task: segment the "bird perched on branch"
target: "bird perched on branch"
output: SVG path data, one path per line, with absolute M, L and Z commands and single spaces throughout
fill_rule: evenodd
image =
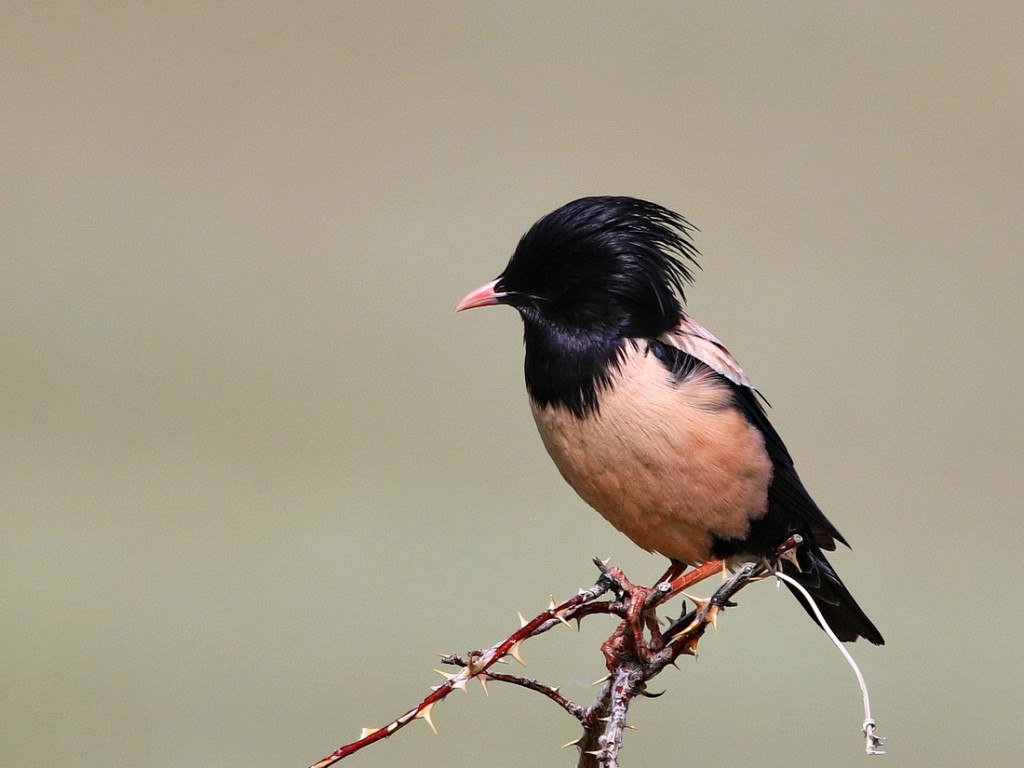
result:
M 525 379 L 532 411 L 543 442 L 564 478 L 584 500 L 640 547 L 667 556 L 679 570 L 719 559 L 730 562 L 768 558 L 793 534 L 803 538 L 793 561 L 781 560 L 780 567 L 810 593 L 830 627 L 842 641 L 863 638 L 882 645 L 883 637 L 855 601 L 822 552 L 846 541 L 813 501 L 796 473 L 792 458 L 769 420 L 754 388 L 723 343 L 683 311 L 684 286 L 690 283 L 698 252 L 690 240 L 691 227 L 683 217 L 654 203 L 627 197 L 588 197 L 570 203 L 539 219 L 523 237 L 501 275 L 465 296 L 456 311 L 502 303 L 518 309 L 525 327 Z M 804 597 L 792 590 L 813 618 Z

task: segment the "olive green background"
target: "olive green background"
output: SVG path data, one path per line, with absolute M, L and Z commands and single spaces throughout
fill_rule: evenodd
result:
M 1019 3 L 4 3 L 0 29 L 0 763 L 99 767 L 303 766 L 410 707 L 437 681 L 435 653 L 490 645 L 517 627 L 516 610 L 530 614 L 592 582 L 595 553 L 649 582 L 664 566 L 609 528 L 562 484 L 535 435 L 522 385 L 519 319 L 507 308 L 452 315 L 461 295 L 499 272 L 521 233 L 542 213 L 583 194 L 637 194 L 685 213 L 698 227 L 704 269 L 690 293 L 690 310 L 727 343 L 766 395 L 809 489 L 855 547 L 833 561 L 888 639 L 886 648 L 856 644 L 892 766 L 1020 765 L 1022 701 L 1020 553 L 1024 417 L 1018 392 L 1024 371 L 1024 10 Z M 624 765 L 863 766 L 858 692 L 851 672 L 786 591 L 764 583 L 746 590 L 692 659 L 658 679 L 666 696 L 634 705 Z M 437 737 L 422 722 L 351 760 L 366 766 L 571 766 L 575 724 L 541 697 L 516 689 L 473 686 L 436 708 Z M 589 702 L 611 622 L 591 619 L 580 635 L 560 630 L 525 646 L 528 671 Z

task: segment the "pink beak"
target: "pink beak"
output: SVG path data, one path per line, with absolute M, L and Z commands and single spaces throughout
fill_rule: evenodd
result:
M 498 280 L 496 279 L 483 285 L 467 294 L 458 304 L 455 311 L 460 312 L 468 309 L 498 304 L 506 294 L 494 291 Z

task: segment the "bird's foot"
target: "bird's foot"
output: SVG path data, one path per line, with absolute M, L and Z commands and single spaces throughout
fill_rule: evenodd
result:
M 665 643 L 655 617 L 649 615 L 641 617 L 629 617 L 621 622 L 612 635 L 602 644 L 601 649 L 605 659 L 607 668 L 611 673 L 620 668 L 624 661 L 637 660 L 645 664 L 651 661 L 655 652 L 662 649 Z M 652 636 L 649 641 L 643 631 L 645 625 Z
M 655 584 L 660 584 L 666 582 L 670 583 L 682 575 L 688 566 L 685 563 L 672 559 L 668 568 L 662 576 L 658 580 Z
M 675 578 L 669 583 L 669 589 L 666 595 L 666 599 L 682 592 L 692 586 L 716 574 L 727 574 L 725 561 L 716 559 L 708 561 L 690 571 Z
M 622 661 L 632 657 L 634 646 L 631 640 L 626 637 L 626 622 L 622 622 L 616 630 L 600 647 L 606 663 L 606 667 L 611 674 L 619 668 Z
M 656 608 L 661 602 L 714 575 L 726 572 L 724 562 L 720 560 L 711 560 L 685 573 L 686 564 L 674 561 L 652 589 L 631 583 L 618 568 L 609 568 L 608 573 L 617 583 L 618 591 L 624 605 L 623 620 L 612 635 L 601 647 L 609 671 L 616 669 L 624 658 L 634 658 L 646 663 L 674 639 L 674 633 L 662 633 L 656 613 Z M 697 606 L 702 620 L 707 609 L 706 602 L 687 596 Z M 717 607 L 710 618 L 711 623 L 716 624 Z M 677 621 L 673 626 L 678 629 L 681 624 Z
M 660 584 L 654 589 L 632 583 L 618 568 L 608 568 L 608 574 L 617 584 L 617 590 L 622 601 L 623 609 L 619 614 L 624 619 L 602 647 L 607 666 L 610 671 L 618 667 L 622 659 L 631 657 L 639 659 L 645 662 L 651 660 L 652 648 L 659 649 L 664 645 L 654 607 L 669 593 L 664 584 Z M 650 635 L 651 640 L 649 645 L 645 635 L 645 628 Z

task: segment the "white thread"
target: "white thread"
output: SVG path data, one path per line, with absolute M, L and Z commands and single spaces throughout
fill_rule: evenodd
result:
M 855 674 L 861 691 L 864 711 L 864 720 L 862 728 L 866 743 L 866 753 L 870 755 L 881 755 L 886 753 L 881 748 L 885 738 L 875 735 L 874 731 L 876 724 L 871 715 L 869 695 L 865 680 L 855 660 L 835 634 L 825 619 L 814 600 L 805 588 L 794 579 L 772 566 L 772 571 L 777 578 L 784 581 L 796 589 L 804 596 L 821 626 L 833 643 L 839 650 Z

